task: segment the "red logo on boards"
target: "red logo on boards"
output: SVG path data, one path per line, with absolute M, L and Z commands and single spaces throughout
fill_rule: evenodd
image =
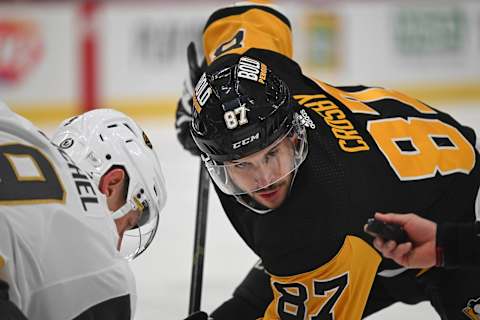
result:
M 39 62 L 43 55 L 43 44 L 39 29 L 34 23 L 27 21 L 18 21 L 13 20 L 9 21 L 0 21 L 0 82 L 5 82 L 11 84 L 17 84 L 27 76 Z

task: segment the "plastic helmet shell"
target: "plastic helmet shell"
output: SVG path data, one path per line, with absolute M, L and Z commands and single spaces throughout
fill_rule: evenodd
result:
M 209 66 L 199 81 L 195 89 L 193 119 L 191 133 L 200 150 L 214 161 L 222 162 L 241 158 L 265 148 L 289 130 L 293 119 L 294 111 L 290 103 L 290 93 L 284 81 L 279 78 L 261 61 L 245 56 L 226 56 L 218 59 Z
M 159 214 L 166 202 L 166 191 L 165 182 L 159 161 L 151 143 L 144 131 L 136 124 L 134 120 L 122 113 L 112 109 L 96 109 L 66 120 L 57 129 L 51 141 L 65 151 L 78 166 L 89 175 L 98 187 L 101 177 L 114 166 L 120 166 L 124 168 L 129 178 L 129 184 L 127 194 L 127 203 L 131 203 L 134 208 L 139 206 L 147 208 L 139 221 L 139 226 L 150 224 L 158 224 Z M 146 249 L 149 243 L 145 243 L 143 248 L 139 248 L 133 257 L 137 256 Z M 148 241 L 152 240 L 156 230 L 156 225 L 153 233 Z

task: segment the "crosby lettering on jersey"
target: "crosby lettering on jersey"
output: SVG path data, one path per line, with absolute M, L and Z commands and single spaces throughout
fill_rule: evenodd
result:
M 314 95 L 295 95 L 294 98 L 301 105 L 310 108 L 322 117 L 327 125 L 330 126 L 334 135 L 338 140 L 338 144 L 343 151 L 350 152 L 355 152 L 368 151 L 370 148 L 364 139 L 354 127 L 351 121 L 347 119 L 345 114 L 335 103 L 330 100 L 323 94 L 318 94 Z

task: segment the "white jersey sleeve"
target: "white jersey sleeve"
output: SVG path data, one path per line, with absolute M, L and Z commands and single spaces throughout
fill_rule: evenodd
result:
M 134 313 L 136 297 L 134 278 L 127 261 L 120 256 L 116 249 L 117 235 L 115 225 L 107 209 L 104 198 L 86 175 L 64 154 L 52 145 L 46 137 L 30 122 L 14 113 L 0 102 L 0 255 L 4 265 L 0 270 L 0 278 L 10 284 L 9 298 L 32 320 L 72 319 L 87 309 L 106 300 L 129 294 L 131 298 L 132 318 Z
M 475 205 L 476 220 L 479 221 L 480 221 L 480 187 L 478 191 L 477 190 L 477 195 Z M 480 136 L 477 132 L 476 135 L 477 139 L 476 144 L 476 148 L 480 153 Z

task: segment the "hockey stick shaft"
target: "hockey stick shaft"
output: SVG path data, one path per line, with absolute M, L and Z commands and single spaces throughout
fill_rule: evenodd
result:
M 203 275 L 203 269 L 205 250 L 205 244 L 207 220 L 208 201 L 209 193 L 209 178 L 207 170 L 204 165 L 202 160 L 200 158 L 197 204 L 194 241 L 192 268 L 190 289 L 189 314 L 200 310 Z

